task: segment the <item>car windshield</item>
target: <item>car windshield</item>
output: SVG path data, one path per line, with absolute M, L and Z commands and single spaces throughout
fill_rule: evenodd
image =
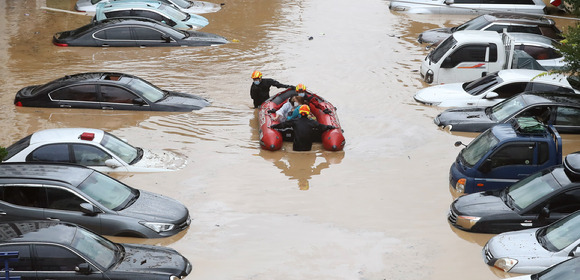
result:
M 579 239 L 580 239 L 580 210 L 565 217 L 538 231 L 537 236 L 538 241 L 542 244 L 550 251 L 555 252 L 560 251 Z
M 172 6 L 168 5 L 161 5 L 159 8 L 159 10 L 163 11 L 171 18 L 180 21 L 186 21 L 188 18 L 188 14 L 184 13 L 177 9 Z
M 452 35 L 447 38 L 428 55 L 431 59 L 432 63 L 437 63 L 457 42 Z
M 124 161 L 129 164 L 133 163 L 134 160 L 138 158 L 140 153 L 138 148 L 132 146 L 126 142 L 106 132 L 105 132 L 101 145 L 105 147 Z
M 138 195 L 138 191 L 125 185 L 110 177 L 98 172 L 94 172 L 81 183 L 78 187 L 83 193 L 95 200 L 108 209 L 115 211 L 121 210 L 127 207 Z
M 464 162 L 468 167 L 472 167 L 478 162 L 479 162 L 484 155 L 499 143 L 499 141 L 491 132 L 491 130 L 487 130 L 481 134 L 470 143 L 467 147 L 463 149 L 460 155 Z
M 551 172 L 552 170 L 545 170 L 533 174 L 519 181 L 508 188 L 506 193 L 507 197 L 506 204 L 512 208 L 519 210 L 525 209 L 530 205 L 557 189 L 561 188 L 561 186 L 554 178 Z M 553 172 L 563 172 L 563 168 L 558 168 L 553 170 Z
M 127 85 L 136 92 L 141 94 L 143 98 L 149 101 L 154 103 L 162 99 L 166 96 L 166 93 L 160 89 L 149 83 L 143 80 L 137 78 L 133 78 Z
M 88 258 L 104 268 L 108 268 L 117 262 L 121 255 L 119 248 L 115 244 L 108 240 L 89 231 L 79 228 L 78 228 L 72 241 L 71 246 L 80 252 Z
M 498 76 L 497 72 L 483 77 L 473 81 L 469 82 L 463 84 L 463 89 L 471 95 L 475 96 L 480 94 L 487 90 L 491 87 L 498 84 L 503 83 L 503 80 Z
M 484 27 L 491 23 L 487 20 L 485 15 L 481 16 L 477 17 L 459 26 L 452 28 L 453 32 L 457 31 L 466 30 L 480 30 Z
M 532 277 L 531 279 L 538 280 L 575 280 L 580 279 L 580 262 L 579 264 L 580 259 L 576 258 L 572 258 L 568 260 L 561 263 L 556 266 L 553 266 L 537 274 L 536 277 Z
M 491 114 L 492 118 L 500 122 L 522 109 L 527 105 L 524 99 L 519 95 L 512 98 L 499 103 L 491 108 Z

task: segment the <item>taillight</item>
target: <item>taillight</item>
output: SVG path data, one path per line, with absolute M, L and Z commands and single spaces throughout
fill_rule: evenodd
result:
M 15 103 L 15 106 L 22 107 L 23 106 L 21 102 L 19 101 Z
M 68 45 L 69 44 L 63 43 L 56 43 L 55 41 L 54 45 L 61 47 L 67 47 Z

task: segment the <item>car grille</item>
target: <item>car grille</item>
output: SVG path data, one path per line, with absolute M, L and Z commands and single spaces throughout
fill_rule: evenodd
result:
M 493 258 L 493 256 L 489 250 L 487 244 L 484 248 L 484 255 L 486 263 L 488 263 L 488 265 Z
M 185 229 L 186 228 L 190 225 L 191 221 L 190 216 L 188 216 L 186 220 L 183 222 L 177 225 L 177 228 L 181 230 Z
M 449 222 L 453 224 L 454 225 L 456 224 L 457 220 L 457 214 L 451 209 L 450 209 L 448 214 L 448 218 Z

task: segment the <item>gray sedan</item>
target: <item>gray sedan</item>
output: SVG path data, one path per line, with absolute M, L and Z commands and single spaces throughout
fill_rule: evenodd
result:
M 130 187 L 110 177 L 92 169 L 81 166 L 64 164 L 34 163 L 5 163 L 0 165 L 0 221 L 14 221 L 31 219 L 42 219 L 71 222 L 85 227 L 100 234 L 116 236 L 155 238 L 171 236 L 187 228 L 190 223 L 189 211 L 184 205 L 173 199 L 160 195 Z

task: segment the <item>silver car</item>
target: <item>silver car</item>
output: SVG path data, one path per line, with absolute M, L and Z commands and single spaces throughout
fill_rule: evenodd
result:
M 554 265 L 571 258 L 580 256 L 580 211 L 577 211 L 557 221 L 550 225 L 536 229 L 530 229 L 518 231 L 502 233 L 490 239 L 484 247 L 482 253 L 485 262 L 489 265 L 509 273 L 538 273 Z
M 504 0 L 500 1 L 496 0 L 392 0 L 389 7 L 391 10 L 410 13 L 425 14 L 485 14 L 494 11 L 539 14 L 545 14 L 545 3 L 541 0 Z

